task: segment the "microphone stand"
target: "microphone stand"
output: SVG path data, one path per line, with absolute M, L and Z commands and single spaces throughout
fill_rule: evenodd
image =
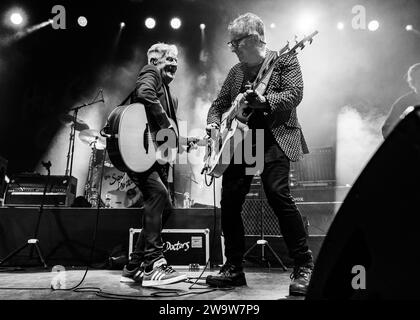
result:
M 2 260 L 0 262 L 0 266 L 2 265 L 24 249 L 29 245 L 34 245 L 41 263 L 45 269 L 48 267 L 43 256 L 39 245 L 39 241 L 38 236 L 41 219 L 43 211 L 45 199 L 48 187 L 50 176 L 50 171 L 51 163 L 49 160 L 47 163 L 41 162 L 46 169 L 48 173 L 47 175 L 42 198 L 41 197 L 41 202 L 38 214 L 38 217 L 34 233 L 33 238 L 28 239 L 23 245 L 12 252 Z M 32 258 L 33 250 L 32 246 L 30 253 L 30 259 Z
M 264 211 L 263 186 L 261 181 L 260 190 L 260 199 L 259 197 L 260 205 L 260 239 L 256 240 L 258 241 L 252 245 L 245 253 L 243 257 L 245 259 L 249 254 L 256 246 L 261 245 L 261 262 L 267 266 L 269 269 L 270 267 L 270 263 L 268 259 L 266 259 L 265 251 L 265 247 L 269 248 L 268 249 L 276 259 L 279 263 L 284 271 L 288 271 L 286 267 L 281 259 L 276 253 L 265 238 L 264 227 Z
M 67 156 L 67 161 L 66 165 L 65 176 L 72 176 L 73 161 L 74 155 L 75 133 L 75 125 L 77 118 L 78 111 L 83 108 L 97 103 L 100 102 L 105 102 L 104 100 L 103 93 L 101 100 L 95 100 L 96 98 L 99 94 L 98 94 L 95 98 L 93 102 L 89 103 L 85 103 L 79 106 L 70 109 L 70 111 L 74 111 L 73 116 L 73 123 L 72 123 L 70 135 L 69 140 L 69 146 Z M 102 93 L 102 89 L 101 88 L 100 93 Z

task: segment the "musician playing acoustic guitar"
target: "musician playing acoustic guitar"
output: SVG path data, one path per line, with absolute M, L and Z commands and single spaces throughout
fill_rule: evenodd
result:
M 307 243 L 307 237 L 302 218 L 289 191 L 289 181 L 290 161 L 298 161 L 304 153 L 309 153 L 297 116 L 296 109 L 302 99 L 303 83 L 299 64 L 295 55 L 287 55 L 277 62 L 265 92 L 261 94 L 248 88 L 247 85 L 255 80 L 266 57 L 275 53 L 266 49 L 263 21 L 256 15 L 248 13 L 237 17 L 228 27 L 230 38 L 229 46 L 239 59 L 239 63 L 230 70 L 218 96 L 209 109 L 207 120 L 208 136 L 215 136 L 213 130 L 219 127 L 222 114 L 228 110 L 238 94 L 243 93 L 248 105 L 254 112 L 248 124 L 250 129 L 264 129 L 264 166 L 261 177 L 266 195 L 269 203 L 278 218 L 284 239 L 295 265 L 290 286 L 290 294 L 302 295 L 306 293 L 313 267 L 313 259 Z M 244 229 L 241 214 L 242 205 L 249 190 L 253 176 L 245 174 L 246 163 L 240 164 L 233 163 L 233 158 L 223 175 L 221 205 L 221 221 L 225 242 L 225 255 L 227 260 L 218 274 L 208 276 L 206 281 L 209 285 L 218 287 L 247 285 L 243 270 L 242 262 L 245 251 Z
M 156 161 L 150 169 L 140 173 L 128 172 L 129 177 L 140 189 L 144 197 L 143 227 L 131 256 L 129 264 L 125 266 L 121 278 L 121 282 L 138 282 L 145 286 L 155 286 L 169 284 L 185 280 L 186 276 L 175 271 L 167 262 L 163 254 L 163 245 L 161 237 L 161 231 L 171 212 L 172 208 L 168 185 L 168 174 L 169 164 L 163 164 Z M 156 136 L 160 130 L 173 129 L 171 122 L 177 124 L 176 113 L 178 104 L 177 100 L 170 92 L 169 85 L 174 78 L 178 67 L 177 58 L 178 52 L 176 46 L 163 43 L 156 43 L 147 51 L 148 64 L 142 68 L 137 78 L 135 90 L 132 97 L 132 103 L 142 103 L 145 107 L 147 118 L 152 136 Z

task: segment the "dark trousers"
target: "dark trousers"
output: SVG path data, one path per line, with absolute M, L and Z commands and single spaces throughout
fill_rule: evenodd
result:
M 291 257 L 294 260 L 295 266 L 313 266 L 312 254 L 308 247 L 307 241 L 307 237 L 301 215 L 296 206 L 289 190 L 289 181 L 290 161 L 277 145 L 278 149 L 276 158 L 264 163 L 264 167 L 261 178 L 268 201 L 278 219 L 281 232 L 283 236 Z M 244 228 L 241 213 L 246 194 L 248 193 L 253 176 L 249 175 L 245 175 L 245 165 L 231 163 L 223 175 L 222 187 L 221 210 L 221 220 L 225 243 L 225 255 L 228 262 L 241 267 L 245 248 Z
M 168 179 L 168 165 L 162 165 L 155 163 L 151 169 L 143 173 L 128 173 L 131 180 L 136 184 L 143 194 L 144 200 L 144 205 L 142 223 L 142 230 L 138 238 L 134 249 L 131 255 L 131 264 L 139 264 L 144 262 L 145 266 L 149 266 L 155 261 L 163 257 L 163 244 L 161 236 L 161 230 L 169 217 L 172 210 L 172 204 L 170 199 Z

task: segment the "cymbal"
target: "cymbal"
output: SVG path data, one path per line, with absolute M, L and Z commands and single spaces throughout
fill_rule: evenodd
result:
M 93 147 L 95 145 L 96 149 L 100 150 L 104 150 L 106 147 L 106 139 L 100 135 L 99 131 L 92 129 L 88 129 L 81 131 L 79 134 L 79 139 L 86 144 L 87 144 Z
M 88 125 L 82 120 L 78 118 L 74 123 L 75 130 L 77 131 L 81 131 L 90 129 Z M 73 116 L 69 114 L 66 114 L 61 116 L 61 120 L 66 123 L 70 123 L 73 122 L 74 118 Z

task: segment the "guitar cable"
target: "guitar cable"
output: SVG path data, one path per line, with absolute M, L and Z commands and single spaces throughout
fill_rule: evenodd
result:
M 209 255 L 208 259 L 200 275 L 196 278 L 188 278 L 196 280 L 189 286 L 188 290 L 203 290 L 199 292 L 185 292 L 182 290 L 170 289 L 166 289 L 159 288 L 159 291 L 154 292 L 149 295 L 138 295 L 122 294 L 104 291 L 100 288 L 96 287 L 85 287 L 79 288 L 86 276 L 88 271 L 88 266 L 82 279 L 78 285 L 68 289 L 59 289 L 57 290 L 80 292 L 80 293 L 87 292 L 94 293 L 98 296 L 104 298 L 130 300 L 137 300 L 140 298 L 148 298 L 152 297 L 157 298 L 163 298 L 178 297 L 196 294 L 203 294 L 218 291 L 228 291 L 234 289 L 233 287 L 221 288 L 212 288 L 205 284 L 197 284 L 204 287 L 199 288 L 192 288 L 201 280 L 204 273 L 210 264 L 211 255 Z M 214 176 L 212 176 L 209 186 L 213 183 L 213 236 L 210 253 L 215 251 L 217 217 L 216 194 L 216 187 L 214 181 Z M 106 150 L 103 158 L 101 180 L 98 198 L 97 215 L 92 247 L 89 266 L 93 258 L 93 254 L 96 241 L 97 230 L 99 222 L 99 211 L 102 188 L 103 171 L 106 154 Z M 205 174 L 206 185 L 207 183 L 207 174 Z
M 82 278 L 77 285 L 70 288 L 63 288 L 65 289 L 57 288 L 53 288 L 52 283 L 50 288 L 54 291 L 70 291 L 79 292 L 78 289 L 83 283 L 88 273 L 90 267 L 93 261 L 94 252 L 96 245 L 97 234 L 99 223 L 99 218 L 101 202 L 101 198 L 103 178 L 105 162 L 107 151 L 105 149 L 102 161 L 101 176 L 99 187 L 99 192 L 97 195 L 96 218 L 93 236 L 91 248 L 90 255 L 84 274 Z M 101 290 L 100 288 L 94 287 L 90 289 L 96 289 Z M 82 289 L 84 288 L 79 288 Z
M 216 197 L 215 182 L 213 185 L 213 237 L 211 247 L 210 254 L 207 261 L 205 266 L 200 274 L 189 288 L 190 289 L 192 289 L 194 285 L 196 285 L 199 280 L 201 280 L 202 277 L 208 266 L 210 265 L 211 253 L 215 251 L 216 228 L 217 220 L 217 212 L 216 201 Z M 205 176 L 206 178 L 206 173 Z M 213 183 L 213 178 L 212 181 Z
M 41 290 L 64 291 L 70 291 L 79 292 L 78 289 L 84 282 L 89 270 L 89 267 L 92 263 L 93 259 L 94 251 L 96 244 L 97 232 L 99 223 L 100 203 L 102 189 L 103 175 L 104 166 L 106 155 L 106 149 L 102 162 L 101 180 L 100 182 L 98 198 L 96 212 L 96 220 L 95 224 L 93 237 L 90 254 L 89 260 L 82 278 L 79 283 L 74 286 L 70 288 L 54 288 L 52 283 L 50 283 L 50 287 L 0 287 L 0 290 L 32 290 L 36 291 Z M 94 287 L 90 289 L 92 289 L 101 291 L 101 288 Z M 62 270 L 64 271 L 59 272 L 66 272 L 66 270 Z M 79 288 L 82 289 L 84 288 Z
M 123 300 L 137 300 L 140 298 L 148 298 L 152 297 L 157 298 L 162 298 L 179 297 L 194 294 L 203 294 L 218 291 L 229 291 L 235 288 L 230 287 L 224 288 L 211 288 L 206 284 L 197 284 L 204 286 L 201 288 L 192 288 L 201 280 L 204 273 L 207 269 L 210 263 L 211 256 L 210 255 L 202 271 L 198 277 L 188 279 L 196 279 L 188 289 L 191 290 L 203 290 L 199 292 L 178 292 L 181 290 L 171 289 L 166 290 L 159 288 L 159 291 L 154 292 L 149 295 L 137 295 L 121 294 L 103 291 L 100 287 L 80 287 L 84 282 L 88 273 L 90 265 L 92 264 L 94 252 L 96 245 L 97 234 L 99 223 L 99 219 L 101 200 L 102 187 L 104 167 L 107 151 L 105 150 L 102 162 L 101 178 L 99 186 L 99 192 L 97 196 L 96 219 L 90 254 L 89 261 L 81 280 L 75 286 L 68 288 L 54 288 L 51 282 L 50 287 L 17 288 L 13 287 L 0 288 L 2 290 L 41 290 L 64 291 L 71 291 L 79 293 L 95 293 L 96 296 L 104 298 Z M 205 182 L 207 186 L 211 186 L 213 183 L 213 237 L 210 252 L 214 252 L 215 246 L 217 217 L 216 194 L 216 187 L 214 181 L 214 176 L 212 176 L 209 185 L 207 182 L 207 174 L 205 174 Z

